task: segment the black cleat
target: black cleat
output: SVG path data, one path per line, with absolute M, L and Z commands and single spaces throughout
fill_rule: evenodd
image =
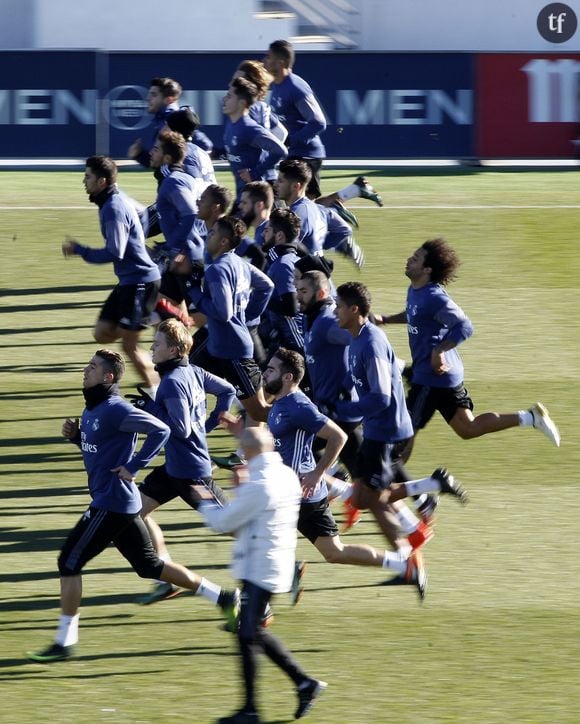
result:
M 355 228 L 359 228 L 358 218 L 340 201 L 336 201 L 331 207 L 335 210 L 342 219 Z
M 435 519 L 435 514 L 439 501 L 437 496 L 433 494 L 424 494 L 419 497 L 417 501 L 417 511 L 419 514 L 422 521 L 428 525 L 432 525 Z
M 364 176 L 360 176 L 355 179 L 354 184 L 359 187 L 359 196 L 372 201 L 380 207 L 384 205 L 382 200 L 380 196 Z
M 454 476 L 449 473 L 445 468 L 438 468 L 432 473 L 431 477 L 439 482 L 441 494 L 449 494 L 457 498 L 461 504 L 465 505 L 468 501 L 467 493 L 459 482 L 455 481 Z
M 296 606 L 299 602 L 302 596 L 304 590 L 301 584 L 306 568 L 306 561 L 297 561 L 295 564 L 295 569 L 291 589 L 291 601 L 293 606 Z
M 328 686 L 329 685 L 325 682 L 313 679 L 306 684 L 298 688 L 297 691 L 299 702 L 295 714 L 295 719 L 301 718 L 307 714 L 313 706 L 315 699 L 321 695 Z
M 65 660 L 71 658 L 74 652 L 74 646 L 63 646 L 54 642 L 47 648 L 39 652 L 27 652 L 27 657 L 29 660 L 41 663 L 51 663 Z

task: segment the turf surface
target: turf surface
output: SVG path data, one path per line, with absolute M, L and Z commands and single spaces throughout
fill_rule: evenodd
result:
M 419 436 L 410 469 L 421 476 L 443 463 L 454 471 L 469 489 L 472 503 L 465 509 L 443 500 L 434 538 L 426 550 L 431 589 L 422 607 L 411 588 L 380 586 L 386 578 L 379 569 L 341 568 L 324 563 L 307 541 L 299 541 L 299 555 L 309 562 L 304 600 L 293 610 L 284 596 L 275 601 L 275 629 L 311 673 L 329 682 L 329 688 L 309 717 L 312 722 L 578 722 L 578 684 L 580 572 L 576 508 L 580 458 L 578 401 L 580 273 L 577 233 L 580 221 L 576 171 L 523 172 L 464 170 L 448 173 L 368 174 L 385 199 L 384 210 L 362 201 L 351 204 L 362 225 L 356 236 L 368 256 L 362 274 L 338 258 L 336 281 L 360 278 L 372 289 L 375 311 L 401 311 L 405 296 L 404 260 L 425 239 L 444 234 L 458 250 L 463 261 L 460 278 L 449 290 L 474 322 L 475 336 L 462 347 L 468 387 L 479 410 L 514 411 L 542 399 L 561 428 L 562 446 L 558 450 L 534 430 L 512 430 L 472 441 L 461 441 L 438 419 Z M 150 583 L 137 579 L 114 548 L 89 565 L 85 574 L 80 643 L 76 660 L 47 666 L 27 662 L 23 653 L 51 642 L 58 614 L 58 585 L 54 563 L 61 542 L 88 502 L 79 454 L 59 437 L 62 418 L 82 411 L 81 369 L 97 347 L 90 336 L 96 314 L 113 283 L 112 269 L 61 258 L 60 245 L 67 233 L 92 246 L 101 244 L 95 207 L 86 201 L 79 172 L 4 172 L 0 174 L 2 357 L 0 364 L 0 548 L 2 564 L 0 576 L 2 722 L 209 722 L 235 709 L 241 696 L 235 640 L 220 630 L 220 614 L 204 600 L 185 596 L 146 608 L 134 604 Z M 227 570 L 230 542 L 205 530 L 197 516 L 180 503 L 172 503 L 157 514 L 174 558 L 223 585 L 232 585 Z M 296 701 L 290 683 L 266 661 L 260 676 L 260 701 L 265 722 L 291 722 Z M 122 171 L 121 186 L 141 201 L 150 201 L 153 187 L 149 174 Z M 382 545 L 369 514 L 344 540 Z M 342 188 L 358 171 L 326 171 L 323 190 Z M 403 326 L 386 329 L 400 356 L 409 356 Z M 232 450 L 232 440 L 220 430 L 211 436 L 211 447 L 222 454 Z M 127 392 L 136 380 L 130 371 L 124 385 Z

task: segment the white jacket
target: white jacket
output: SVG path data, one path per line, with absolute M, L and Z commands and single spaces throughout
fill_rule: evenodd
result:
M 203 501 L 199 509 L 210 528 L 219 533 L 232 532 L 236 534 L 231 568 L 233 576 L 240 580 L 246 580 L 274 593 L 286 592 L 290 590 L 293 577 L 297 536 L 296 530 L 302 491 L 296 474 L 282 462 L 280 455 L 275 452 L 267 452 L 254 457 L 248 464 L 249 480 L 236 487 L 234 500 L 222 507 Z

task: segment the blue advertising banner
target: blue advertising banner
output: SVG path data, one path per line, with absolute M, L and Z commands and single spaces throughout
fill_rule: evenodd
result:
M 362 53 L 319 53 L 299 53 L 294 70 L 311 85 L 327 117 L 328 127 L 322 138 L 330 158 L 463 157 L 473 155 L 473 117 L 474 113 L 473 56 L 460 54 Z M 181 103 L 195 106 L 203 122 L 203 128 L 217 146 L 221 146 L 222 126 L 221 102 L 229 80 L 237 66 L 247 55 L 230 53 L 210 54 L 135 54 L 111 53 L 109 68 L 109 115 L 111 152 L 115 156 L 124 156 L 131 141 L 138 136 L 147 119 L 144 100 L 149 79 L 158 75 L 173 77 L 182 84 L 184 91 Z M 144 115 L 135 113 L 139 99 Z
M 0 61 L 4 70 L 0 84 L 0 156 L 4 158 L 57 158 L 82 157 L 94 152 L 97 143 L 99 95 L 100 89 L 106 80 L 106 67 L 101 56 L 93 51 L 2 51 L 0 55 Z
M 131 142 L 146 133 L 150 122 L 145 100 L 150 78 L 157 76 L 171 76 L 185 88 L 180 104 L 194 106 L 202 119 L 203 129 L 218 147 L 222 145 L 222 98 L 236 66 L 249 54 L 231 53 L 133 53 L 86 51 L 1 51 L 2 66 L 10 69 L 0 88 L 0 158 L 38 158 L 83 157 L 99 151 L 123 159 Z M 469 54 L 359 53 L 312 52 L 298 54 L 294 71 L 310 83 L 324 110 L 329 125 L 323 137 L 329 158 L 453 158 L 474 156 L 474 56 Z

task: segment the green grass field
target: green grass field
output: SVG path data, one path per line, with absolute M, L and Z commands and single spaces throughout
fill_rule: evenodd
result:
M 360 277 L 372 290 L 376 312 L 402 311 L 406 289 L 404 260 L 424 239 L 444 235 L 458 249 L 464 265 L 451 293 L 472 319 L 476 333 L 463 347 L 467 385 L 479 410 L 515 411 L 542 399 L 561 428 L 562 446 L 557 450 L 536 430 L 516 429 L 472 441 L 462 441 L 437 419 L 419 437 L 409 470 L 419 477 L 444 463 L 463 480 L 472 497 L 465 509 L 443 500 L 434 539 L 425 550 L 431 589 L 421 606 L 412 587 L 384 588 L 381 570 L 329 566 L 305 540 L 299 540 L 299 555 L 309 562 L 304 600 L 293 610 L 285 596 L 275 600 L 275 630 L 310 672 L 330 683 L 308 720 L 322 724 L 450 722 L 575 722 L 579 721 L 580 595 L 577 513 L 580 460 L 578 373 L 580 369 L 580 254 L 578 248 L 580 213 L 576 172 L 462 171 L 447 173 L 370 173 L 386 204 L 381 210 L 364 201 L 353 204 L 362 226 L 356 237 L 368 254 L 362 275 L 341 258 L 336 260 L 338 282 Z M 90 333 L 97 313 L 114 281 L 112 269 L 61 258 L 60 245 L 67 233 L 91 245 L 101 245 L 96 208 L 87 202 L 78 172 L 4 172 L 0 174 L 2 357 L 0 364 L 0 506 L 1 723 L 186 722 L 204 724 L 232 711 L 239 704 L 241 688 L 234 638 L 220 631 L 220 615 L 204 600 L 187 596 L 145 608 L 134 603 L 150 584 L 137 578 L 115 549 L 108 550 L 86 569 L 78 658 L 49 666 L 27 662 L 23 653 L 52 641 L 58 614 L 58 582 L 54 564 L 61 541 L 87 505 L 86 482 L 78 452 L 59 437 L 62 418 L 82 411 L 81 370 L 96 348 Z M 195 513 L 175 501 L 157 514 L 175 559 L 228 586 L 229 540 L 209 533 Z M 265 661 L 259 679 L 264 721 L 291 722 L 296 700 L 290 682 Z M 149 175 L 124 171 L 119 178 L 124 189 L 145 203 L 152 198 L 153 184 Z M 369 514 L 344 540 L 383 545 Z M 324 191 L 344 187 L 357 171 L 326 171 Z M 399 356 L 408 356 L 405 329 L 387 329 Z M 234 444 L 223 431 L 211 435 L 211 448 L 228 453 Z M 136 380 L 130 370 L 124 385 L 126 393 Z

